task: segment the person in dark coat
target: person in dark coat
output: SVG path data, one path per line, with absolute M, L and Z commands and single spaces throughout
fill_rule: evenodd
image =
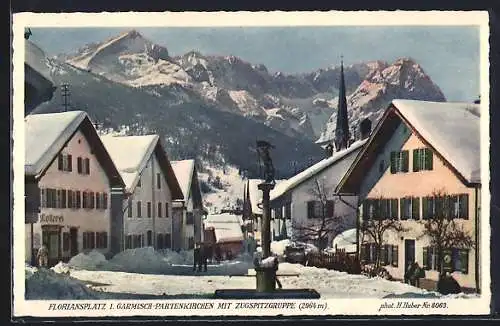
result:
M 205 244 L 201 244 L 200 251 L 200 259 L 199 270 L 200 272 L 203 264 L 203 271 L 206 272 L 207 272 L 207 265 L 208 253 L 208 249 L 206 245 Z
M 199 268 L 200 270 L 201 268 L 200 264 L 199 266 L 200 260 L 200 248 L 199 243 L 196 243 L 193 252 L 193 271 L 196 271 L 197 267 L 198 264 Z
M 219 264 L 222 258 L 221 255 L 221 249 L 219 245 L 216 245 L 215 248 L 215 257 L 217 264 Z
M 412 277 L 414 273 L 414 263 L 412 262 L 411 261 L 408 265 L 406 273 L 404 275 L 404 279 L 405 283 L 413 285 L 412 282 L 413 277 Z
M 417 287 L 420 287 L 420 279 L 425 277 L 425 270 L 419 266 L 418 262 L 415 262 L 414 265 L 413 270 L 414 268 L 413 276 L 413 280 L 414 284 L 413 285 Z
M 452 277 L 452 275 L 447 272 L 448 273 L 441 273 L 439 277 L 439 279 L 437 283 L 437 288 L 436 290 L 440 293 L 445 295 L 450 294 L 454 294 L 461 293 L 462 291 L 460 286 L 456 280 Z

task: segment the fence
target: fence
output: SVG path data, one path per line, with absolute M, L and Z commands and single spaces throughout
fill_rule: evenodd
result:
M 321 252 L 309 253 L 306 258 L 306 265 L 314 267 L 323 268 L 340 271 L 349 273 L 350 274 L 361 274 L 361 267 L 358 259 L 355 254 L 349 254 L 344 251 L 346 250 L 336 250 L 338 251 L 329 253 Z

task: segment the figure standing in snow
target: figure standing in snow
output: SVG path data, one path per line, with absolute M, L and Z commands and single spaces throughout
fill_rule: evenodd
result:
M 198 264 L 200 269 L 201 269 L 200 260 L 200 246 L 198 242 L 197 244 L 196 242 L 195 247 L 193 250 L 193 271 L 196 271 L 197 267 Z
M 201 271 L 203 264 L 203 271 L 206 272 L 207 272 L 207 265 L 208 253 L 208 249 L 206 245 L 202 243 L 200 247 L 200 258 L 199 269 L 197 270 Z
M 413 285 L 417 287 L 420 287 L 420 278 L 424 278 L 425 276 L 425 270 L 419 266 L 418 262 L 415 262 L 414 266 L 414 270 L 413 275 L 414 283 Z
M 405 283 L 412 285 L 414 272 L 414 264 L 413 262 L 409 262 L 406 273 L 405 272 L 404 279 Z
M 48 267 L 48 250 L 46 244 L 44 243 L 39 249 L 37 253 L 37 259 L 39 267 L 43 267 L 46 268 Z

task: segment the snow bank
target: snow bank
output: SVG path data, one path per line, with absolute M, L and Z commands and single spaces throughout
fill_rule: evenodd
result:
M 59 262 L 59 263 L 51 268 L 55 273 L 59 273 L 68 274 L 70 273 L 70 267 L 68 264 L 61 262 Z
M 291 240 L 287 239 L 286 239 L 279 241 L 275 241 L 271 242 L 271 251 L 275 254 L 279 256 L 283 256 L 286 247 L 293 244 L 292 243 Z
M 112 270 L 117 271 L 140 273 L 163 273 L 168 271 L 172 265 L 165 255 L 163 255 L 159 252 L 155 251 L 152 247 L 146 247 L 144 248 L 139 248 L 126 250 L 115 255 L 109 262 L 108 268 Z
M 88 288 L 84 283 L 65 274 L 57 274 L 54 270 L 48 269 L 40 269 L 29 267 L 25 267 L 25 288 L 26 286 L 25 298 L 34 300 L 75 299 L 98 299 L 101 297 L 99 293 Z
M 107 263 L 105 256 L 101 253 L 94 250 L 88 253 L 81 253 L 71 258 L 68 264 L 71 267 L 81 269 L 92 270 L 101 269 L 105 267 Z

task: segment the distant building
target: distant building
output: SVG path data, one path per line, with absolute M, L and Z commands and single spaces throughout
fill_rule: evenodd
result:
M 347 171 L 367 139 L 356 142 L 346 149 L 332 153 L 332 156 L 324 159 L 292 177 L 276 185 L 270 194 L 273 224 L 272 231 L 276 239 L 290 238 L 294 239 L 298 237 L 298 230 L 294 229 L 294 225 L 307 225 L 311 227 L 318 227 L 325 215 L 321 214 L 322 207 L 319 196 L 312 194 L 317 182 L 324 188 L 328 208 L 326 214 L 328 218 L 335 216 L 342 216 L 342 229 L 347 229 L 355 226 L 357 199 L 356 195 L 341 195 L 335 193 L 335 187 Z M 334 235 L 332 231 L 327 240 L 327 246 L 331 246 Z
M 25 119 L 25 157 L 26 221 L 26 261 L 32 261 L 32 257 L 43 243 L 47 245 L 49 253 L 49 264 L 54 265 L 60 260 L 66 260 L 80 252 L 94 249 L 106 254 L 118 251 L 120 235 L 114 232 L 114 225 L 120 218 L 120 203 L 124 183 L 112 160 L 101 141 L 86 113 L 81 111 L 69 111 L 71 112 L 29 115 Z
M 222 256 L 222 258 L 227 258 L 229 252 L 232 257 L 235 257 L 242 252 L 244 244 L 244 237 L 242 229 L 242 221 L 240 216 L 229 214 L 220 214 L 216 215 L 208 215 L 206 220 L 204 221 L 205 225 L 205 232 L 207 235 L 207 243 L 220 248 Z
M 194 248 L 195 242 L 203 242 L 203 224 L 202 220 L 206 212 L 203 205 L 202 195 L 196 167 L 194 160 L 184 160 L 180 161 L 171 161 L 173 169 L 182 191 L 184 199 L 174 201 L 173 224 L 173 249 L 177 250 L 182 249 L 190 249 Z
M 337 191 L 358 194 L 361 211 L 359 223 L 372 219 L 398 219 L 407 230 L 402 233 L 387 231 L 382 250 L 382 263 L 393 277 L 402 279 L 409 263 L 415 261 L 426 270 L 425 278 L 436 281 L 439 275 L 436 251 L 430 244 L 430 238 L 424 234 L 422 222 L 435 216 L 435 212 L 447 202 L 450 209 L 446 214 L 461 228 L 470 233 L 475 244 L 474 248 L 446 248 L 442 258 L 445 271 L 450 272 L 462 287 L 480 289 L 480 250 L 479 231 L 481 202 L 479 104 L 434 102 L 407 100 L 393 100 L 378 123 L 365 146 L 339 184 Z M 365 263 L 371 263 L 375 260 L 372 239 L 359 233 L 360 259 Z M 445 197 L 437 196 L 441 192 Z
M 153 247 L 157 249 L 172 248 L 172 200 L 183 200 L 183 194 L 158 135 L 145 135 L 143 136 L 101 136 L 101 139 L 119 171 L 125 183 L 126 199 L 123 204 L 122 211 L 123 224 L 121 230 L 123 234 L 122 250 L 143 247 Z

